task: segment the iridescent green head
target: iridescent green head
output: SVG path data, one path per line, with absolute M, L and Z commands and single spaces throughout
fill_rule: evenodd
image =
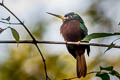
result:
M 82 18 L 76 13 L 72 12 L 71 12 L 67 14 L 63 17 L 66 17 L 65 21 L 75 19 L 76 20 L 80 20 L 78 21 L 83 22 Z

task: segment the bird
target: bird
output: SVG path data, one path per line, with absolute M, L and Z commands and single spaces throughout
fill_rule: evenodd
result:
M 60 32 L 62 35 L 65 41 L 76 42 L 80 43 L 80 41 L 88 35 L 88 31 L 87 27 L 86 27 L 84 22 L 83 19 L 79 16 L 80 15 L 74 12 L 70 12 L 66 14 L 63 16 L 47 12 L 47 13 L 51 15 L 59 18 L 62 19 L 63 23 L 60 28 Z M 76 70 L 77 74 L 77 78 L 85 77 L 87 74 L 87 67 L 85 57 L 85 50 L 87 50 L 87 53 L 89 57 L 90 50 L 90 46 L 88 45 L 74 45 L 66 44 L 66 48 L 67 46 L 68 51 L 76 60 L 76 68 L 77 68 Z

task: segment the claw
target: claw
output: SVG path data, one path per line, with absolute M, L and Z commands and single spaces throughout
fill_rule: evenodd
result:
M 80 45 L 80 41 L 78 41 L 77 44 Z
M 67 40 L 64 40 L 66 44 L 67 44 Z

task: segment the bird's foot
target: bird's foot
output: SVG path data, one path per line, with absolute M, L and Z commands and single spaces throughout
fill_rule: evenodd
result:
M 67 40 L 65 40 L 66 45 L 67 44 Z
M 78 41 L 77 44 L 80 45 L 80 41 Z

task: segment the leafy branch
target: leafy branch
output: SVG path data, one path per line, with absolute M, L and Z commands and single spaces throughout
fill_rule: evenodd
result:
M 98 77 L 102 79 L 103 80 L 110 80 L 110 74 L 111 76 L 115 76 L 119 79 L 120 79 L 120 75 L 117 71 L 113 69 L 113 66 L 104 67 L 100 66 L 100 70 L 98 71 L 89 72 L 88 74 L 95 73 L 96 75 L 96 77 Z
M 104 67 L 100 66 L 100 70 L 98 71 L 94 71 L 87 73 L 87 75 L 94 74 L 92 73 L 96 74 L 96 77 L 98 77 L 102 79 L 103 80 L 110 80 L 110 76 L 114 76 L 118 78 L 119 80 L 120 78 L 120 73 L 118 73 L 115 69 L 114 71 L 113 66 Z M 72 77 L 74 78 L 62 79 L 65 80 L 70 80 L 78 78 L 76 77 Z
M 23 26 L 28 33 L 32 39 L 33 41 L 34 46 L 35 45 L 41 56 L 43 61 L 45 70 L 46 80 L 50 79 L 49 80 L 51 79 L 49 78 L 47 72 L 46 63 L 43 55 L 37 43 L 36 44 L 36 40 L 32 34 L 23 22 L 11 11 L 8 7 L 4 5 L 4 0 L 2 0 L 2 3 L 0 3 L 0 7 L 1 6 L 7 10 L 8 12 L 12 14 L 12 16 L 14 16 L 19 22 L 19 24 Z M 17 34 L 13 33 L 17 31 L 16 30 L 11 28 L 12 30 L 13 35 L 15 38 L 16 40 L 16 37 L 19 37 L 15 35 Z M 9 22 L 10 21 L 10 17 L 9 17 L 5 20 Z M 13 23 L 9 23 L 1 21 L 2 23 L 11 24 Z

